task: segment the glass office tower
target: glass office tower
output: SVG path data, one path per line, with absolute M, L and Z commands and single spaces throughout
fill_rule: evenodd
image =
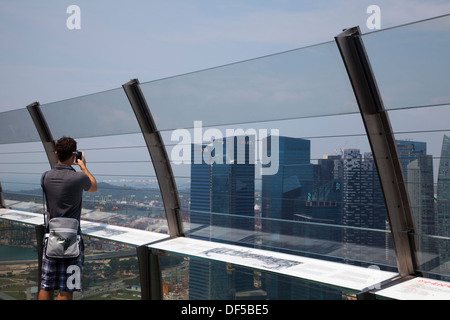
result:
M 299 221 L 302 217 L 311 216 L 311 207 L 306 204 L 311 195 L 313 183 L 313 166 L 310 162 L 310 151 L 311 141 L 303 139 L 280 136 L 278 154 L 279 168 L 276 174 L 262 176 L 262 206 L 261 211 L 262 223 L 261 244 L 269 247 L 273 243 L 279 243 L 283 249 L 277 250 L 288 252 L 293 244 L 290 240 L 294 237 L 295 247 L 309 245 L 301 240 L 306 238 L 304 225 L 293 223 L 294 219 Z M 263 287 L 267 292 L 269 297 L 278 297 L 282 299 L 298 299 L 310 293 L 306 287 L 299 291 L 292 280 L 287 279 L 283 282 L 275 281 L 266 274 L 263 280 Z M 267 145 L 273 156 L 271 137 L 267 139 Z
M 232 243 L 248 237 L 253 238 L 255 221 L 254 216 L 255 194 L 255 162 L 252 156 L 250 145 L 255 142 L 254 137 L 237 137 L 225 138 L 221 141 L 216 141 L 209 145 L 192 145 L 190 216 L 191 230 L 191 237 L 199 239 L 217 241 L 217 237 Z M 254 282 L 253 274 L 249 274 L 240 268 L 229 269 L 225 264 L 219 265 L 198 260 L 190 260 L 190 270 L 189 295 L 190 299 L 234 299 L 242 293 L 252 291 Z M 201 163 L 195 163 L 195 152 L 201 150 L 202 158 Z M 212 160 L 216 155 L 220 157 Z M 212 286 L 216 290 L 210 290 Z
M 283 237 L 288 236 L 293 234 L 293 225 L 291 222 L 295 215 L 308 215 L 311 209 L 307 205 L 308 196 L 311 196 L 313 181 L 313 166 L 310 162 L 310 141 L 305 139 L 285 137 L 279 137 L 279 168 L 276 174 L 262 176 L 262 232 L 269 235 L 272 241 L 283 241 Z M 267 144 L 269 150 L 271 150 L 271 141 L 269 138 Z
M 438 235 L 444 237 L 450 237 L 450 136 L 444 135 L 438 174 L 437 197 L 437 213 Z M 446 273 L 450 272 L 450 245 L 448 241 L 439 241 L 439 255 L 441 268 L 441 272 Z
M 343 205 L 342 220 L 342 224 L 352 228 L 344 228 L 343 233 L 344 255 L 350 262 L 358 264 L 358 261 L 370 261 L 368 248 L 382 248 L 386 247 L 385 239 L 381 233 L 364 232 L 364 228 L 371 228 L 377 230 L 386 230 L 387 214 L 377 171 L 375 163 L 371 153 L 367 153 L 361 154 L 359 149 L 346 149 L 344 151 L 341 170 L 336 170 L 336 174 L 341 174 L 342 180 Z M 359 227 L 355 230 L 351 227 Z
M 399 154 L 405 181 L 407 185 L 411 207 L 413 212 L 414 220 L 418 234 L 436 234 L 436 217 L 434 199 L 433 164 L 433 160 L 431 155 L 427 155 L 427 146 L 425 142 L 406 140 L 395 140 Z M 436 259 L 438 253 L 438 249 L 434 240 L 426 237 L 419 237 L 416 242 L 417 247 L 422 270 L 431 270 L 439 265 L 438 259 Z

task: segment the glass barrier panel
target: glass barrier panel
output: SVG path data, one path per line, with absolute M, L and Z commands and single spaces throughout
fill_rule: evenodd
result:
M 450 14 L 441 17 L 368 34 L 362 36 L 379 88 L 386 109 L 390 110 L 400 108 L 444 105 L 450 103 L 450 97 L 448 93 L 450 88 L 450 61 L 448 57 L 450 53 Z
M 194 121 L 201 121 L 204 126 L 230 125 L 235 124 L 329 115 L 353 113 L 358 111 L 354 96 L 343 64 L 336 45 L 333 41 L 318 45 L 224 66 L 141 84 L 141 88 L 146 98 L 159 130 L 190 128 L 194 127 Z
M 355 299 L 357 292 L 311 282 L 243 267 L 228 263 L 189 257 L 185 257 L 170 253 L 160 253 L 160 258 L 162 269 L 164 300 L 275 300 L 344 300 Z
M 107 91 L 42 105 L 41 109 L 51 130 L 54 139 L 57 140 L 63 136 L 69 136 L 75 138 L 81 138 L 125 134 L 136 133 L 140 132 L 139 126 L 126 95 L 122 88 Z
M 189 271 L 190 259 L 179 255 L 161 253 L 158 254 L 160 263 L 163 295 L 163 300 L 189 300 L 190 275 Z
M 38 256 L 37 252 L 35 232 L 34 228 L 18 223 L 0 219 L 0 300 L 36 300 L 38 292 Z
M 450 257 L 449 234 L 450 227 L 448 223 L 450 215 L 450 210 L 448 206 L 450 185 L 449 165 L 450 153 L 450 126 L 447 120 L 450 115 L 450 105 L 418 108 L 408 108 L 388 111 L 394 131 L 403 171 L 410 199 L 410 203 L 414 216 L 417 233 L 416 239 L 421 272 L 429 273 L 435 277 L 448 278 L 450 274 L 449 262 Z
M 164 207 L 158 183 L 146 145 L 141 134 L 131 134 L 127 135 L 98 137 L 92 138 L 78 138 L 78 149 L 84 152 L 88 168 L 97 180 L 98 190 L 94 193 L 84 192 L 83 203 L 82 219 L 109 224 L 164 233 L 168 233 Z
M 3 194 L 7 208 L 36 212 L 42 211 L 42 190 L 40 186 L 40 181 L 42 173 L 49 170 L 50 166 L 41 142 L 35 142 L 11 144 L 0 144 L 0 181 L 3 190 Z
M 119 243 L 107 241 L 85 236 L 85 258 L 83 279 L 82 281 L 83 291 L 79 293 L 74 293 L 74 299 L 79 300 L 141 300 L 139 268 L 135 249 Z
M 450 237 L 446 236 L 440 236 L 438 235 L 421 233 L 421 234 L 416 235 L 415 239 L 418 247 L 419 265 L 418 270 L 425 276 L 423 277 L 450 282 L 450 258 L 448 254 L 444 254 L 449 251 L 447 250 L 450 245 Z
M 74 300 L 141 300 L 138 263 L 135 249 L 122 244 L 83 236 L 85 247 L 85 258 L 82 285 L 83 291 L 74 293 Z M 0 300 L 36 300 L 38 293 L 38 281 L 39 277 L 38 268 L 38 255 L 34 228 L 23 224 L 0 219 Z
M 230 243 L 342 262 L 358 264 L 377 264 L 392 271 L 396 264 L 384 201 L 374 161 L 359 113 L 325 117 L 314 117 L 268 122 L 258 122 L 229 126 L 220 126 L 164 131 L 162 135 L 170 158 L 177 185 L 183 196 L 182 212 L 186 232 L 188 236 L 211 241 Z M 227 150 L 230 140 L 235 151 L 227 158 Z M 253 163 L 248 160 L 254 154 Z M 197 155 L 201 161 L 195 164 Z M 244 164 L 238 164 L 242 160 L 247 160 Z M 196 144 L 199 140 L 204 144 Z
M 411 208 L 414 216 L 420 269 L 424 272 L 448 278 L 450 271 L 448 264 L 450 249 L 448 242 L 450 226 L 448 223 L 450 214 L 447 203 L 449 201 L 450 179 L 448 172 L 450 149 L 449 145 L 450 127 L 448 121 L 450 114 L 450 97 L 448 93 L 450 88 L 450 61 L 448 57 L 450 53 L 450 14 L 440 17 L 368 34 L 362 36 L 386 109 L 390 118 L 396 141 L 403 172 L 409 195 Z
M 38 133 L 27 109 L 25 108 L 0 113 L 0 144 L 7 144 L 20 143 L 41 141 Z

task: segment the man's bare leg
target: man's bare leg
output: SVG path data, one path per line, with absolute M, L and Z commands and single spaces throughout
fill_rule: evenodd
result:
M 43 290 L 41 289 L 39 292 L 38 296 L 38 300 L 53 300 L 54 291 L 53 290 L 49 291 Z
M 73 298 L 73 292 L 63 291 L 61 291 L 58 293 L 57 300 L 72 300 Z

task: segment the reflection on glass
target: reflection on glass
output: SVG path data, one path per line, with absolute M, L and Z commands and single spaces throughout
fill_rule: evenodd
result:
M 450 34 L 449 29 L 450 15 L 371 34 L 364 35 L 363 39 L 374 71 L 386 109 L 388 110 L 397 143 L 398 150 L 417 232 L 416 243 L 418 251 L 419 269 L 428 276 L 448 280 L 450 273 L 450 228 L 449 224 L 450 210 L 448 206 L 450 185 L 448 167 L 450 127 L 448 121 L 450 114 L 449 77 L 450 63 L 448 57 L 450 53 Z
M 53 136 L 56 140 L 63 136 L 70 136 L 74 138 L 81 138 L 136 133 L 140 131 L 138 124 L 123 89 L 120 88 L 112 90 L 47 104 L 41 106 L 42 111 L 51 130 Z
M 7 144 L 40 141 L 38 133 L 31 118 L 27 109 L 20 109 L 6 112 L 2 112 L 0 116 L 0 144 Z
M 448 57 L 450 53 L 450 15 L 445 16 L 388 30 L 364 35 L 363 39 L 385 106 L 389 113 L 396 140 L 404 177 L 407 186 L 411 208 L 414 218 L 417 235 L 416 240 L 420 270 L 428 276 L 448 280 L 450 273 L 450 228 L 449 223 L 450 211 L 448 207 L 450 184 L 448 172 L 449 143 L 450 129 L 448 122 L 450 115 L 449 77 L 450 63 Z
M 194 300 L 338 300 L 355 299 L 356 292 L 347 291 L 341 288 L 326 286 L 266 272 L 245 268 L 229 263 L 223 263 L 195 258 L 185 259 L 174 254 L 160 255 L 161 260 L 163 279 L 163 291 L 165 300 L 187 299 Z M 266 311 L 260 309 L 262 313 Z
M 159 130 L 190 128 L 194 126 L 194 121 L 202 121 L 204 126 L 230 125 L 240 123 L 246 123 L 339 114 L 344 114 L 357 112 L 356 102 L 336 45 L 333 41 L 324 44 L 291 51 L 243 62 L 184 75 L 141 84 L 142 89 Z
M 0 219 L 0 277 L 1 281 L 0 292 L 2 300 L 27 300 L 36 299 L 37 295 L 37 285 L 38 259 L 36 247 L 35 232 L 34 228 L 29 227 L 22 224 Z
M 131 177 L 120 177 L 116 180 L 106 180 L 99 183 L 99 189 L 95 194 L 85 193 L 83 199 L 83 204 L 82 219 L 91 221 L 137 229 L 163 233 L 168 233 L 166 217 L 159 189 L 151 183 L 149 184 L 145 178 L 142 179 L 142 184 L 136 184 Z
M 74 300 L 123 300 L 140 299 L 139 272 L 135 250 L 120 244 L 97 239 L 84 236 L 85 250 L 85 270 L 83 278 L 83 292 L 74 294 Z M 2 300 L 10 299 L 19 300 L 36 300 L 38 292 L 38 255 L 34 228 L 17 223 L 4 220 L 0 220 L 1 239 L 0 244 L 0 276 L 2 283 L 0 290 Z
M 363 39 L 385 106 L 388 110 L 401 108 L 442 105 L 450 103 L 449 91 L 450 87 L 450 62 L 448 58 L 450 54 L 450 14 L 442 17 L 387 30 L 363 35 Z

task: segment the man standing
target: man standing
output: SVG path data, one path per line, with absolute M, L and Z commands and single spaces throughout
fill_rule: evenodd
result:
M 79 222 L 81 217 L 82 200 L 83 190 L 89 192 L 97 192 L 97 184 L 96 180 L 86 167 L 86 161 L 83 153 L 81 159 L 76 159 L 77 149 L 77 144 L 74 139 L 67 137 L 63 137 L 56 142 L 56 154 L 58 162 L 53 169 L 44 173 L 41 179 L 41 184 L 44 189 L 47 203 L 48 220 L 58 217 L 76 218 Z M 71 259 L 59 259 L 46 257 L 45 247 L 44 249 L 42 267 L 41 283 L 38 300 L 48 300 L 53 299 L 54 290 L 59 290 L 58 296 L 58 300 L 72 300 L 74 291 L 81 291 L 81 282 L 84 263 L 84 246 L 82 240 L 79 257 Z M 77 172 L 71 165 L 78 165 L 82 172 Z

